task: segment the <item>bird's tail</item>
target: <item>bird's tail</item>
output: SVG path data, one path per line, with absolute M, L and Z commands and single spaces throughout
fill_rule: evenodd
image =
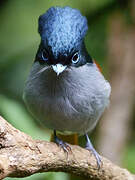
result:
M 57 133 L 57 137 L 64 141 L 65 142 L 66 142 L 73 145 L 78 145 L 78 135 L 76 134 L 69 135 L 65 135 Z M 54 134 L 52 134 L 51 137 L 51 142 L 54 142 Z

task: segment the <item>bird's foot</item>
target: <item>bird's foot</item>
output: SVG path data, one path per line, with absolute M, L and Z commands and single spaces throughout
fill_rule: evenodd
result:
M 99 155 L 94 148 L 88 147 L 86 147 L 86 149 L 92 152 L 96 159 L 97 163 L 98 171 L 101 167 L 101 160 Z
M 85 148 L 89 151 L 91 151 L 94 156 L 95 156 L 97 163 L 98 171 L 101 167 L 101 163 L 102 163 L 101 159 L 99 155 L 94 148 L 87 134 L 85 134 L 86 140 L 87 141 L 86 144 Z
M 70 150 L 71 152 L 71 148 L 69 144 L 63 141 L 59 138 L 57 137 L 56 132 L 55 130 L 54 132 L 54 142 L 61 147 L 64 151 L 68 153 Z

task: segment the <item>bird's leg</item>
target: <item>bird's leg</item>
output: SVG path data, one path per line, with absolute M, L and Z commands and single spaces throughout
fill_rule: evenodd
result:
M 70 150 L 71 152 L 71 147 L 68 145 L 70 144 L 68 144 L 60 139 L 61 138 L 58 138 L 56 134 L 56 130 L 54 130 L 54 142 L 60 146 L 64 151 L 68 153 Z
M 88 136 L 88 134 L 85 134 L 86 141 L 86 145 L 85 148 L 90 151 L 92 152 L 96 159 L 98 168 L 99 170 L 101 166 L 101 160 L 99 155 L 94 148 Z

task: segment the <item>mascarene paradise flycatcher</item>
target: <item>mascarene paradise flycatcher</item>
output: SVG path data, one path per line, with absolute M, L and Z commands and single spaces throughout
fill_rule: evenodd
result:
M 94 148 L 87 134 L 94 128 L 105 109 L 108 106 L 111 89 L 110 84 L 105 79 L 97 66 L 86 49 L 84 41 L 84 38 L 88 28 L 86 18 L 81 15 L 80 11 L 69 7 L 52 7 L 44 14 L 39 17 L 39 26 L 38 30 L 41 37 L 41 41 L 33 64 L 24 89 L 24 100 L 28 108 L 35 118 L 44 126 L 54 130 L 54 140 L 58 145 L 62 147 L 64 151 L 69 151 L 70 145 L 61 138 L 57 136 L 56 131 L 64 135 L 73 135 L 71 139 L 77 134 L 80 135 L 84 135 L 86 139 L 86 149 L 90 150 L 95 156 L 98 167 L 100 167 L 101 161 L 99 155 Z

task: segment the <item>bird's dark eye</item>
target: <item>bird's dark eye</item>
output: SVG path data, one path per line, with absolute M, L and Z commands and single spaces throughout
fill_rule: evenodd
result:
M 79 59 L 79 53 L 77 51 L 72 57 L 72 63 L 74 63 L 74 64 L 78 63 Z
M 41 55 L 43 60 L 46 61 L 48 61 L 48 54 L 45 50 L 41 53 L 43 54 Z

